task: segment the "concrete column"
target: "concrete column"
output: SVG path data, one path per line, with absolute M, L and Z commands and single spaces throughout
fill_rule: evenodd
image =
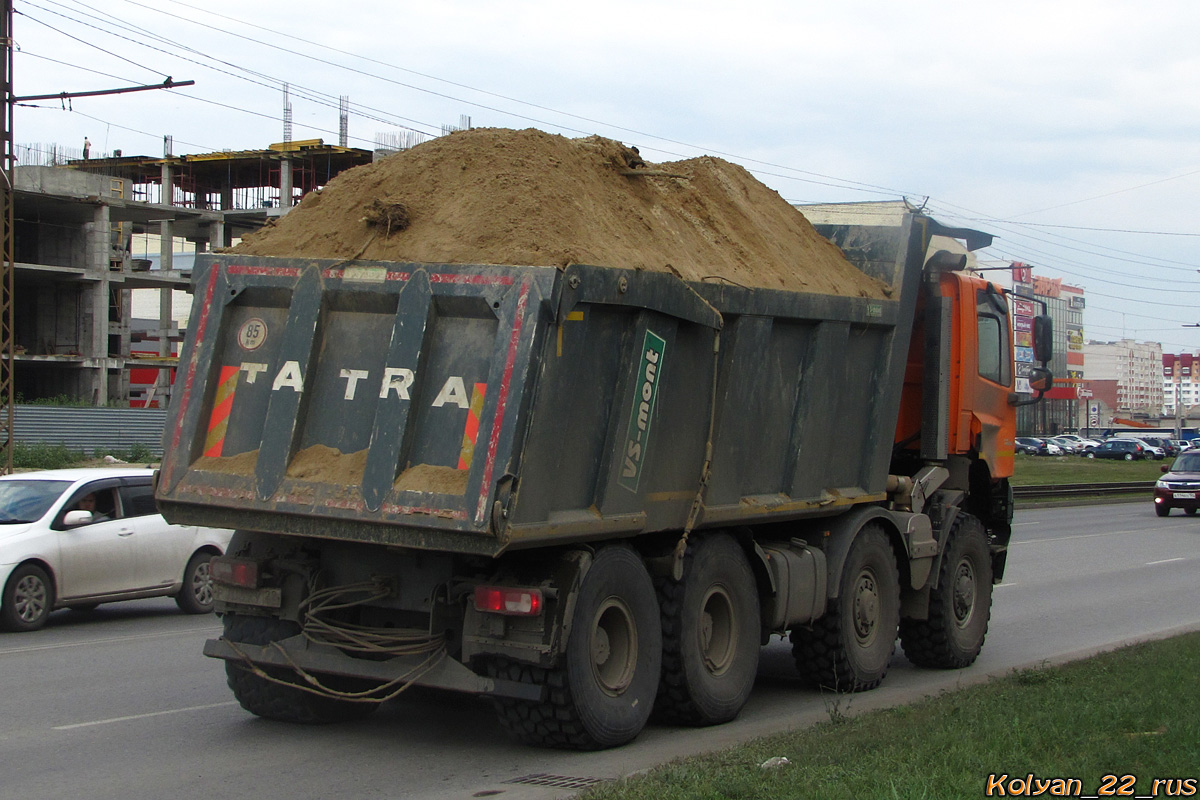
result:
M 84 284 L 91 287 L 91 297 L 92 327 L 90 340 L 83 355 L 93 361 L 91 388 L 91 400 L 95 405 L 108 406 L 107 364 L 108 350 L 110 277 L 109 273 L 110 235 L 110 211 L 108 206 L 102 204 L 96 207 L 92 223 L 85 232 L 88 254 L 85 262 L 90 276 L 96 280 Z
M 173 173 L 172 166 L 169 162 L 164 160 L 161 166 L 161 194 L 160 203 L 167 205 L 173 205 Z
M 173 262 L 173 221 L 165 219 L 160 221 L 160 267 L 164 270 L 169 270 L 174 269 Z
M 281 160 L 280 208 L 285 212 L 293 206 L 293 182 L 291 158 L 285 155 Z

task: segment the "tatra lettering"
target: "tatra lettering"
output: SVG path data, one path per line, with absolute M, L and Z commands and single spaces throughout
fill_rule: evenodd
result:
M 247 373 L 245 383 L 248 384 L 254 384 L 258 375 L 268 369 L 268 365 L 264 363 L 245 362 L 240 365 L 239 369 Z
M 456 405 L 465 410 L 470 407 L 469 399 L 467 395 L 463 379 L 459 376 L 450 376 L 431 405 L 435 407 L 442 407 L 448 403 Z
M 415 377 L 414 372 L 409 368 L 385 368 L 379 398 L 386 398 L 393 389 L 401 400 L 410 400 L 409 391 Z
M 347 384 L 344 395 L 344 399 L 353 401 L 358 381 L 368 378 L 368 370 L 362 370 L 342 369 L 339 376 L 347 380 Z
M 275 378 L 272 386 L 272 390 L 278 390 L 285 387 L 290 388 L 298 393 L 302 393 L 303 389 L 303 378 L 298 361 L 286 361 Z

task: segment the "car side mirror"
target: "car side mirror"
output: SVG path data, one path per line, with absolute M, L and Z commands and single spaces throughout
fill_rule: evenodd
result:
M 71 510 L 66 513 L 63 519 L 64 526 L 72 527 L 90 523 L 94 520 L 92 512 L 84 510 Z
M 1167 473 L 1171 470 L 1168 466 L 1164 465 L 1160 467 L 1162 473 Z

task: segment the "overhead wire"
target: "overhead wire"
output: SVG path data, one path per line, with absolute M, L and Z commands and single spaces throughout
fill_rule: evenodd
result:
M 1090 242 L 1086 242 L 1056 235 L 1051 233 L 1051 236 L 1080 244 L 1087 247 L 1077 247 L 1057 241 L 1032 235 L 1021 228 L 1048 228 L 1055 227 L 1068 228 L 1075 227 L 1079 229 L 1103 232 L 1107 229 L 1084 228 L 1083 226 L 1054 226 L 1046 224 L 1032 223 L 1027 223 L 1011 219 L 1004 219 L 984 215 L 980 215 L 976 212 L 968 212 L 976 215 L 973 219 L 976 223 L 981 221 L 990 226 L 999 227 L 1001 231 L 1020 238 L 1026 238 L 1052 248 L 1060 248 L 1098 258 L 1102 258 L 1154 269 L 1173 270 L 1182 272 L 1197 270 L 1195 266 L 1184 262 L 1158 258 L 1107 247 Z M 494 107 L 408 83 L 404 82 L 335 62 L 257 39 L 234 33 L 226 29 L 211 26 L 199 21 L 190 19 L 132 0 L 125 0 L 131 5 L 152 11 L 205 28 L 229 35 L 287 53 L 360 74 L 369 77 L 385 81 L 407 88 L 464 103 L 498 113 L 547 125 L 563 130 L 579 133 L 588 133 L 577 129 L 557 123 L 517 114 L 511 111 Z M 514 103 L 598 125 L 620 130 L 657 141 L 702 150 L 706 148 L 675 139 L 660 136 L 574 114 L 492 92 L 462 83 L 451 81 L 396 65 L 390 64 L 367 57 L 360 54 L 352 53 L 298 37 L 276 31 L 269 31 L 274 34 L 295 41 L 302 42 L 310 46 L 319 47 L 325 50 L 360 59 L 367 62 L 406 72 L 426 79 L 440 82 L 470 91 L 476 92 Z M 755 173 L 785 180 L 799 180 L 811 184 L 853 191 L 869 192 L 875 194 L 899 195 L 914 194 L 901 192 L 887 187 L 836 177 L 761 160 L 744 158 L 718 150 L 708 150 L 710 153 L 727 156 L 746 162 L 763 165 L 782 170 L 784 172 L 771 172 L 755 169 Z M 1023 246 L 1026 252 L 1031 252 L 1051 259 L 1058 263 L 1065 263 L 1080 267 L 1086 272 L 1081 273 L 1058 267 L 1053 268 L 1066 274 L 1094 281 L 1100 281 L 1106 284 L 1115 283 L 1101 276 L 1106 275 L 1113 275 L 1119 277 L 1122 281 L 1122 286 L 1147 291 L 1170 291 L 1174 294 L 1183 293 L 1193 293 L 1197 290 L 1179 289 L 1175 290 L 1158 287 L 1136 286 L 1129 285 L 1127 274 L 1098 267 L 1093 264 L 1082 264 L 1071 259 L 1063 259 L 1061 255 L 1053 254 L 1035 247 Z M 1143 184 L 1118 191 L 1059 205 L 1045 209 L 1039 211 L 1049 210 L 1104 197 L 1189 176 L 1200 172 L 1198 171 Z M 215 16 L 221 19 L 236 22 L 240 25 L 266 31 L 270 29 L 268 29 L 228 16 L 175 0 L 167 0 L 174 5 Z M 333 103 L 323 98 L 329 98 L 333 96 L 313 90 L 308 90 L 303 87 L 297 87 L 297 95 L 306 100 L 332 108 Z M 209 100 L 190 94 L 181 94 L 197 101 L 210 103 L 216 106 L 251 114 L 269 119 L 277 119 L 275 115 L 256 112 L 236 106 Z M 194 49 L 181 46 L 173 40 L 162 37 L 146 29 L 135 28 L 134 29 L 149 37 L 186 51 L 197 53 Z M 228 62 L 224 62 L 218 59 L 213 60 L 250 75 L 257 75 L 269 80 L 284 83 L 279 80 Z M 1160 232 L 1148 232 L 1157 235 L 1168 235 L 1191 236 L 1200 235 L 1195 234 Z M 408 127 L 388 119 L 373 118 L 378 122 L 385 124 L 394 124 L 400 127 Z M 1123 296 L 1119 296 L 1122 300 L 1163 305 L 1153 301 L 1142 301 Z M 415 124 L 426 126 L 432 129 L 433 125 L 413 120 L 406 120 Z M 1111 253 L 1118 253 L 1130 256 L 1142 256 L 1139 258 L 1123 258 Z M 354 113 L 365 118 L 372 119 L 370 115 L 362 114 L 355 109 Z M 164 53 L 168 51 L 138 42 L 141 44 Z M 184 58 L 176 53 L 166 53 L 173 58 Z M 1016 260 L 1021 258 L 1019 252 L 1013 252 L 1012 257 Z M 1172 281 L 1168 279 L 1164 279 L 1158 282 L 1185 283 L 1181 281 Z M 1113 296 L 1090 290 L 1096 296 Z M 202 64 L 209 69 L 214 69 L 219 72 L 224 72 L 210 65 Z M 251 80 L 241 75 L 231 75 L 242 80 Z M 1038 211 L 1030 211 L 1017 216 L 1022 216 L 1026 214 L 1039 213 Z M 318 127 L 305 125 L 316 130 L 324 130 Z M 960 217 L 960 214 L 951 212 L 953 217 Z M 1121 233 L 1120 229 L 1111 232 Z M 1032 260 L 1025 256 L 1024 261 Z M 43 9 L 54 13 L 58 13 L 48 9 Z M 677 153 L 669 153 L 673 155 L 682 155 Z M 84 5 L 79 2 L 75 5 Z M 70 37 L 77 40 L 79 37 Z M 120 37 L 132 41 L 126 37 Z

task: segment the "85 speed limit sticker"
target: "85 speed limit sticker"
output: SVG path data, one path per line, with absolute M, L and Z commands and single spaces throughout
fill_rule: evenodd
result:
M 238 332 L 238 342 L 241 348 L 248 351 L 253 351 L 262 345 L 266 340 L 268 331 L 266 323 L 261 318 L 252 318 L 245 321 L 241 326 Z

